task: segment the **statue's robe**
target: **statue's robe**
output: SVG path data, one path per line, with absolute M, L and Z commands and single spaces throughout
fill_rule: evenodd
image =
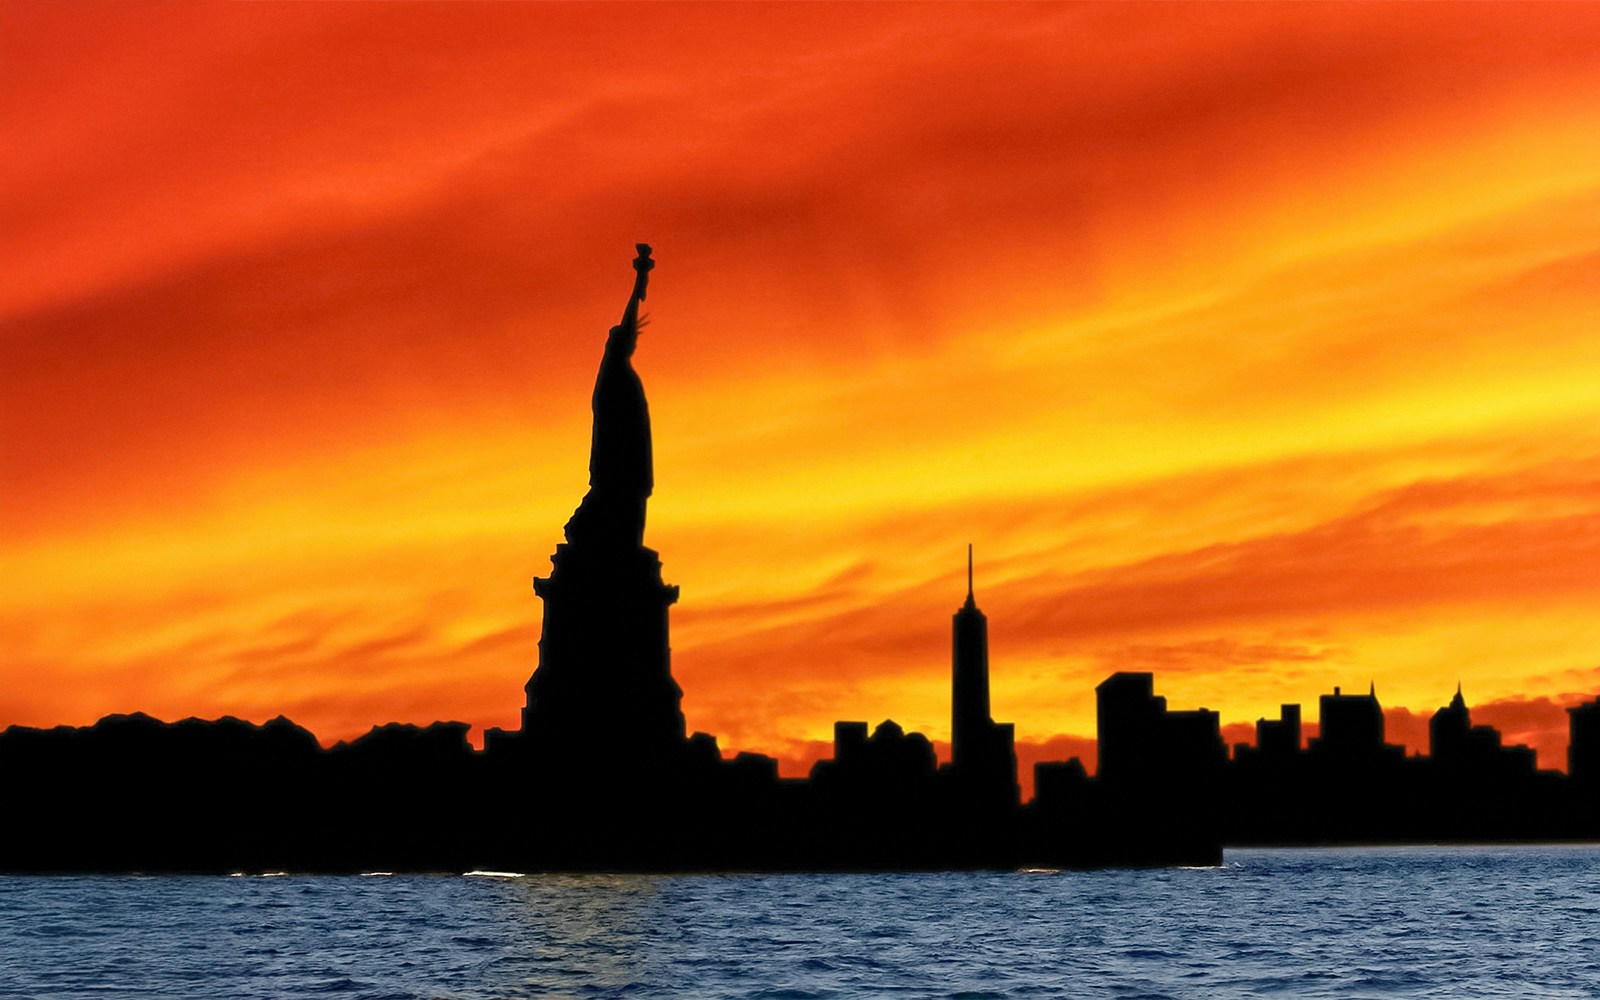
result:
M 593 424 L 590 461 L 590 489 L 565 529 L 569 543 L 580 546 L 642 545 L 646 505 L 654 487 L 650 420 L 642 383 L 630 362 L 637 336 L 636 326 L 626 322 L 610 333 L 592 396 Z

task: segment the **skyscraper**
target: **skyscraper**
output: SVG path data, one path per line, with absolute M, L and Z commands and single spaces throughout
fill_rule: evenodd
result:
M 1590 789 L 1600 786 L 1600 697 L 1592 701 L 1567 709 L 1569 716 L 1569 731 L 1568 770 L 1572 779 Z
M 1103 781 L 1133 785 L 1190 784 L 1215 778 L 1227 761 L 1218 713 L 1205 709 L 1169 712 L 1165 697 L 1153 695 L 1153 673 L 1118 671 L 1097 686 L 1098 775 Z
M 992 804 L 1005 803 L 1016 804 L 1018 798 L 1013 724 L 996 724 L 991 717 L 986 616 L 976 607 L 973 586 L 972 548 L 969 544 L 967 599 L 953 617 L 952 693 L 952 772 L 962 789 Z
M 1319 736 L 1311 742 L 1311 749 L 1320 755 L 1347 759 L 1378 756 L 1384 753 L 1385 720 L 1373 685 L 1365 695 L 1344 694 L 1337 686 L 1331 695 L 1322 695 L 1319 699 Z

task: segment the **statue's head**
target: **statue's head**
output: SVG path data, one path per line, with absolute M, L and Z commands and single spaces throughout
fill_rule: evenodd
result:
M 611 327 L 609 333 L 608 348 L 614 347 L 625 351 L 630 357 L 637 342 L 637 328 L 630 337 L 628 329 L 624 324 Z

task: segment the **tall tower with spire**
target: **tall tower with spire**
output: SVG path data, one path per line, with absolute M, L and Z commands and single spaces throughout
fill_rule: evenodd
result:
M 659 554 L 643 545 L 646 506 L 653 489 L 650 419 L 642 385 L 631 360 L 639 334 L 639 311 L 654 263 L 649 245 L 640 244 L 633 265 L 637 276 L 620 324 L 610 330 L 594 388 L 589 490 L 565 528 L 566 542 L 557 546 L 550 576 L 534 580 L 534 589 L 545 605 L 538 666 L 527 684 L 521 731 L 526 746 L 539 760 L 601 769 L 658 763 L 683 746 L 685 731 L 680 689 L 670 673 L 668 610 L 677 598 L 679 588 L 663 583 Z
M 952 761 L 958 767 L 971 764 L 983 756 L 993 722 L 990 713 L 989 675 L 986 616 L 977 607 L 974 596 L 972 545 L 968 545 L 968 590 L 965 602 L 953 616 L 952 701 Z
M 962 791 L 991 805 L 1004 803 L 1015 805 L 1018 798 L 1013 724 L 996 724 L 991 717 L 986 615 L 976 606 L 973 581 L 973 552 L 968 544 L 968 589 L 966 600 L 953 617 L 952 686 L 952 760 L 950 770 Z

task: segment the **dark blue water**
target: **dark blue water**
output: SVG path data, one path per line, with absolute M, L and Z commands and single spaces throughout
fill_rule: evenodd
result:
M 1221 869 L 1147 871 L 758 876 L 25 877 L 0 877 L 0 997 L 271 997 L 460 998 L 655 996 L 794 998 L 857 996 L 974 997 L 1600 997 L 1600 847 L 1232 851 Z

